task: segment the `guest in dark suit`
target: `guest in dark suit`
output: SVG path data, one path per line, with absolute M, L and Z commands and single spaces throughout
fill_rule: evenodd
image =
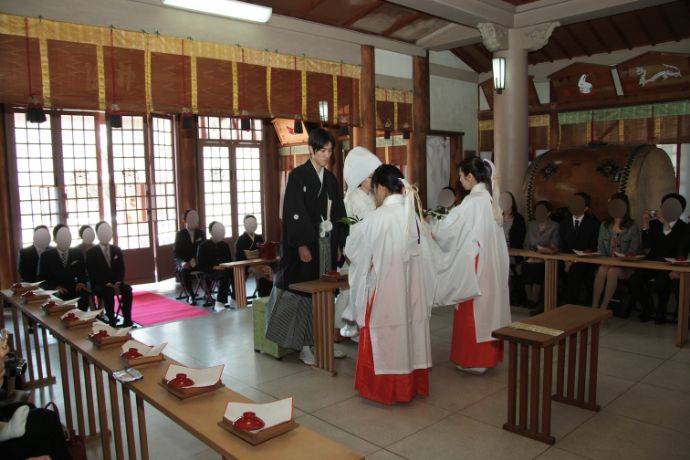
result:
M 199 224 L 199 215 L 194 209 L 188 209 L 183 215 L 185 226 L 182 230 L 178 231 L 173 248 L 173 253 L 175 258 L 177 271 L 180 273 L 182 283 L 188 295 L 188 302 L 195 305 L 196 299 L 193 291 L 191 272 L 197 268 L 197 261 L 196 257 L 199 245 L 202 242 L 206 239 L 205 232 L 198 228 Z
M 124 317 L 123 327 L 128 327 L 132 325 L 131 313 L 132 303 L 132 287 L 124 282 L 125 268 L 121 248 L 110 244 L 113 234 L 112 227 L 108 223 L 101 221 L 96 226 L 96 234 L 100 243 L 87 251 L 86 264 L 93 291 L 101 300 L 105 308 L 110 326 L 116 326 L 116 319 L 114 311 L 114 297 L 119 294 L 121 298 L 120 308 Z
M 686 206 L 686 199 L 677 193 L 671 193 L 662 198 L 660 210 L 643 212 L 642 239 L 642 246 L 649 249 L 646 260 L 664 260 L 664 258 L 688 257 L 688 224 L 679 218 Z M 640 321 L 645 322 L 650 320 L 653 315 L 657 324 L 662 324 L 666 322 L 666 310 L 673 282 L 669 276 L 669 271 L 641 269 L 635 271 L 630 278 L 629 284 L 630 290 L 630 300 L 626 309 L 622 311 L 621 316 L 628 317 L 632 309 L 639 300 L 642 306 Z M 648 299 L 644 294 L 644 287 L 647 281 L 653 279 L 659 303 L 655 313 Z
M 38 274 L 38 270 L 39 258 L 42 252 L 48 248 L 51 239 L 48 227 L 44 225 L 40 225 L 34 228 L 33 237 L 33 245 L 20 249 L 18 260 L 18 271 L 20 281 L 31 283 L 39 281 Z
M 82 240 L 82 243 L 77 246 L 77 249 L 79 249 L 85 257 L 86 253 L 89 250 L 94 247 L 95 233 L 93 229 L 90 225 L 82 225 L 79 230 L 79 236 Z
M 575 250 L 595 252 L 598 246 L 598 235 L 600 223 L 589 211 L 591 204 L 591 197 L 582 191 L 573 195 L 568 205 L 570 215 L 562 220 L 559 225 L 559 248 L 562 252 L 571 253 Z M 593 279 L 596 266 L 591 264 L 566 262 L 564 266 L 565 291 L 564 298 L 564 303 L 587 305 L 591 304 L 591 296 L 589 292 L 593 283 Z
M 264 239 L 261 234 L 256 234 L 257 221 L 254 215 L 247 215 L 244 219 L 244 224 L 245 232 L 237 239 L 235 255 L 238 261 L 247 259 L 245 251 L 250 251 L 257 250 L 257 244 L 264 243 Z M 252 272 L 255 278 L 258 297 L 269 296 L 273 286 L 272 277 L 272 271 L 269 265 L 258 265 L 246 269 L 247 273 Z
M 78 307 L 85 312 L 88 308 L 89 294 L 86 284 L 86 277 L 84 256 L 78 248 L 69 248 L 72 240 L 69 228 L 65 225 L 59 224 L 53 228 L 53 237 L 58 247 L 48 249 L 41 254 L 39 261 L 39 279 L 44 280 L 43 288 L 50 290 L 57 290 L 57 296 L 63 300 L 67 300 L 79 297 Z
M 197 257 L 199 270 L 203 272 L 208 281 L 218 281 L 218 287 L 217 302 L 228 308 L 232 306 L 228 302 L 228 295 L 230 286 L 233 282 L 232 271 L 223 268 L 219 265 L 222 263 L 231 262 L 232 258 L 229 245 L 224 241 L 225 233 L 225 228 L 222 223 L 213 221 L 209 226 L 209 231 L 211 235 L 211 239 L 203 241 L 199 246 Z M 204 306 L 212 306 L 212 299 L 208 298 Z
M 509 248 L 522 249 L 526 233 L 526 225 L 524 217 L 518 212 L 517 205 L 513 194 L 507 191 L 500 194 L 499 202 L 503 215 L 503 221 L 502 225 L 506 239 L 507 244 Z M 522 305 L 524 300 L 524 283 L 522 275 L 522 263 L 523 261 L 521 257 L 510 257 L 510 276 L 509 280 L 510 288 L 510 305 Z

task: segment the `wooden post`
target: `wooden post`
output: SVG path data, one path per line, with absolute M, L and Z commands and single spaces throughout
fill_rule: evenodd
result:
M 12 206 L 10 202 L 10 185 L 12 181 L 7 180 L 9 167 L 7 149 L 5 139 L 5 128 L 6 130 L 4 105 L 0 105 L 0 175 L 3 179 L 0 184 L 0 227 L 7 229 L 0 236 L 0 253 L 5 254 L 5 259 L 0 266 L 0 285 L 4 286 L 8 286 L 18 279 L 16 270 L 17 264 L 16 258 L 17 254 L 14 245 L 13 236 L 15 232 L 13 229 Z M 20 332 L 15 328 L 15 336 Z
M 266 241 L 280 241 L 281 237 L 281 231 L 279 215 L 280 213 L 280 171 L 279 146 L 275 129 L 270 121 L 265 121 L 263 125 L 263 139 L 265 155 L 261 155 L 263 183 L 267 185 L 263 190 L 264 204 L 264 211 L 263 215 L 264 229 L 264 237 Z
M 361 122 L 361 127 L 358 131 L 356 137 L 357 142 L 353 146 L 361 146 L 366 148 L 372 152 L 375 152 L 376 144 L 376 116 L 375 93 L 375 64 L 374 47 L 367 45 L 362 45 L 361 50 L 360 98 Z
M 459 166 L 463 160 L 463 139 L 462 135 L 449 136 L 450 158 L 450 175 L 449 186 L 455 189 L 458 183 L 458 178 L 459 174 L 458 171 Z
M 422 204 L 426 207 L 427 195 L 426 156 L 426 137 L 429 130 L 429 66 L 428 57 L 413 56 L 413 128 L 407 144 L 407 178 L 409 182 L 417 184 Z
M 198 169 L 198 155 L 196 138 L 197 128 L 196 120 L 192 129 L 185 129 L 181 127 L 181 123 L 177 124 L 179 142 L 178 179 L 177 185 L 178 191 L 178 206 L 179 212 L 178 219 L 181 225 L 182 219 L 182 213 L 187 209 L 191 208 L 197 210 L 199 205 Z M 203 212 L 198 213 L 203 217 Z

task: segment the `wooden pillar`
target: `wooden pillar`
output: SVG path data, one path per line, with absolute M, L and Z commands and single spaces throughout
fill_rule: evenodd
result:
M 355 139 L 357 141 L 353 146 L 361 146 L 366 148 L 372 152 L 375 152 L 376 144 L 376 116 L 375 93 L 375 64 L 374 47 L 367 45 L 361 45 L 361 60 L 360 95 L 361 127 L 356 130 Z
M 450 175 L 449 186 L 455 189 L 458 183 L 458 178 L 459 174 L 458 170 L 459 166 L 463 160 L 463 135 L 455 135 L 449 137 L 450 157 Z
M 558 149 L 560 142 L 559 136 L 560 132 L 557 112 L 554 110 L 549 113 L 549 142 L 548 149 Z
M 183 222 L 183 212 L 188 209 L 194 209 L 198 211 L 201 218 L 204 214 L 198 209 L 199 205 L 199 184 L 197 138 L 197 123 L 195 119 L 193 128 L 189 129 L 182 128 L 180 121 L 177 119 L 177 127 L 179 135 L 178 178 L 178 224 L 181 229 Z M 200 228 L 203 228 L 204 223 L 200 221 Z
M 279 215 L 280 209 L 280 164 L 278 138 L 273 125 L 269 120 L 265 120 L 263 124 L 263 133 L 264 153 L 266 154 L 261 156 L 262 162 L 262 181 L 265 186 L 262 191 L 263 195 L 263 207 L 264 237 L 266 241 L 280 241 L 281 231 Z
M 338 139 L 338 135 L 339 131 L 337 128 L 327 128 L 329 130 L 336 140 L 336 144 L 334 148 L 333 154 L 331 158 L 331 171 L 335 175 L 339 185 L 342 190 L 344 186 L 343 178 L 344 156 L 343 142 L 344 138 L 341 140 Z
M 426 156 L 426 137 L 429 130 L 430 117 L 429 104 L 429 66 L 428 57 L 413 56 L 413 129 L 407 145 L 407 177 L 410 182 L 417 184 L 422 204 L 426 207 L 427 195 Z
M 6 141 L 5 106 L 0 104 L 0 227 L 7 230 L 0 233 L 0 253 L 5 254 L 6 259 L 0 265 L 0 285 L 5 286 L 9 286 L 17 280 L 17 260 L 16 262 L 17 251 L 15 250 L 12 237 L 15 233 L 13 229 L 13 225 L 19 225 L 19 219 L 11 219 L 10 187 L 9 172 L 9 151 Z

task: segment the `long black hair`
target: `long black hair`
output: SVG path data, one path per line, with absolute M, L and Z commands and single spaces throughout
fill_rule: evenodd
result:
M 404 176 L 396 166 L 386 164 L 378 166 L 372 176 L 372 186 L 382 186 L 388 189 L 392 193 L 402 194 L 403 187 L 403 183 L 399 180 L 404 178 Z
M 478 183 L 484 183 L 486 186 L 489 193 L 492 194 L 491 181 L 491 167 L 480 158 L 475 156 L 467 159 L 462 162 L 459 167 L 460 171 L 462 171 L 465 176 L 472 174 Z

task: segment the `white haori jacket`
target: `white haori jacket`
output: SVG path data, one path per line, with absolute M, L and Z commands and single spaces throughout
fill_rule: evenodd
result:
M 368 326 L 370 331 L 375 370 L 375 374 L 408 374 L 417 369 L 425 369 L 431 366 L 431 354 L 429 322 L 433 289 L 430 289 L 429 232 L 424 230 L 424 223 L 415 218 L 416 227 L 412 231 L 420 230 L 417 237 L 410 239 L 407 224 L 409 215 L 403 195 L 395 194 L 387 197 L 381 206 L 353 227 L 344 251 L 354 266 L 367 267 L 367 270 L 350 271 L 351 296 L 354 302 L 357 323 L 361 326 L 365 324 L 367 302 L 374 298 Z
M 473 298 L 477 343 L 492 340 L 491 332 L 511 323 L 508 280 L 509 274 L 509 258 L 503 230 L 496 221 L 492 212 L 492 198 L 484 184 L 480 183 L 473 187 L 469 195 L 443 219 L 437 222 L 432 231 L 434 239 L 441 251 L 437 266 L 437 280 L 434 298 L 434 305 L 452 305 Z M 475 258 L 478 254 L 478 265 L 475 275 Z

